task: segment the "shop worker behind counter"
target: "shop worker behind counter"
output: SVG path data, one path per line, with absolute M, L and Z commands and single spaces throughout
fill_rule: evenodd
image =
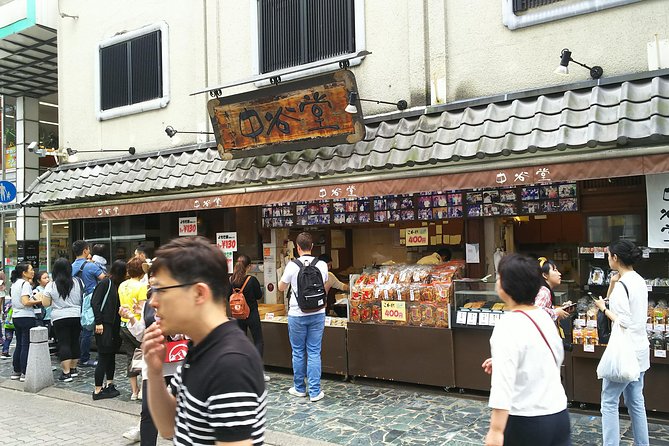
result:
M 417 265 L 433 265 L 449 261 L 452 255 L 450 249 L 446 248 L 440 248 L 438 251 L 431 254 L 423 257 L 417 261 Z
M 290 285 L 288 320 L 289 335 L 292 352 L 292 360 L 294 375 L 294 383 L 288 392 L 292 395 L 298 397 L 305 397 L 308 391 L 311 403 L 324 398 L 324 393 L 321 388 L 321 346 L 325 321 L 325 308 L 312 312 L 303 312 L 299 307 L 296 296 L 298 288 L 298 275 L 301 268 L 292 260 L 286 267 L 278 285 L 280 291 L 285 292 Z M 295 242 L 299 261 L 304 265 L 314 265 L 321 271 L 325 292 L 329 291 L 327 266 L 325 262 L 319 261 L 311 254 L 313 243 L 311 234 L 304 232 L 298 235 Z M 305 375 L 308 382 L 308 390 L 305 384 Z
M 265 426 L 266 394 L 262 362 L 257 351 L 241 330 L 228 319 L 225 302 L 230 291 L 228 283 L 220 278 L 228 276 L 227 261 L 222 251 L 203 237 L 181 237 L 159 248 L 151 268 L 153 277 L 152 298 L 149 304 L 156 310 L 156 322 L 146 329 L 142 346 L 147 369 L 149 410 L 161 437 L 173 437 L 174 445 L 263 445 Z M 192 340 L 185 360 L 167 389 L 163 378 L 163 362 L 166 355 L 165 336 L 183 333 Z

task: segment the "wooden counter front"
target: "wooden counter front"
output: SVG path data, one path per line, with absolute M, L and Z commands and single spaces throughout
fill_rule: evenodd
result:
M 264 364 L 270 366 L 292 369 L 292 353 L 288 333 L 288 324 L 284 322 L 261 321 L 264 344 Z M 334 327 L 326 326 L 323 336 L 321 354 L 322 368 L 322 372 L 328 374 L 347 375 L 346 336 L 346 329 L 343 327 Z
M 441 328 L 419 327 L 358 323 L 348 322 L 348 349 L 349 375 L 445 387 L 455 386 L 453 359 L 453 343 L 452 330 Z

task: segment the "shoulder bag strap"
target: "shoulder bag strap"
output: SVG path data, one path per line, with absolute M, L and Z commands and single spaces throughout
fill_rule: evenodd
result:
M 110 291 L 112 286 L 112 281 L 110 278 L 109 283 L 109 287 L 104 297 L 101 305 L 100 312 L 102 312 L 104 308 Z
M 84 260 L 81 265 L 80 269 L 79 270 L 75 275 L 75 276 L 80 278 L 82 275 L 82 273 L 86 264 L 86 260 Z
M 531 317 L 525 312 L 521 310 L 514 310 L 514 312 L 520 313 L 524 315 L 532 322 L 539 332 L 544 341 L 552 355 L 557 366 L 558 365 L 559 367 L 558 362 L 556 356 L 542 331 L 538 325 L 534 320 L 532 317 Z
M 626 294 L 629 300 L 629 291 L 626 285 L 622 280 L 618 280 L 619 283 L 624 287 Z
M 248 275 L 240 290 L 240 291 L 242 294 L 244 289 L 251 277 L 252 276 Z

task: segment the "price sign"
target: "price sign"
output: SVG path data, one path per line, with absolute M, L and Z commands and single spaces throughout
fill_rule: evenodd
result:
M 647 291 L 652 291 L 653 289 L 653 285 L 647 285 Z
M 382 320 L 406 321 L 406 302 L 402 301 L 382 301 Z
M 584 352 L 587 352 L 594 353 L 595 350 L 594 345 L 595 344 L 585 344 L 583 348 Z
M 270 321 L 274 319 L 274 313 L 270 312 L 266 313 L 264 319 L 266 320 L 270 320 Z
M 604 259 L 605 257 L 605 253 L 603 252 L 595 252 L 594 254 L 594 258 L 597 259 Z
M 406 228 L 406 246 L 428 246 L 428 227 L 422 227 L 420 228 Z
M 467 325 L 477 325 L 478 315 L 478 313 L 470 312 L 467 316 Z
M 331 326 L 332 324 L 332 317 L 326 316 L 325 319 L 325 324 L 323 325 L 327 326 Z
M 478 325 L 487 326 L 489 325 L 490 313 L 484 312 L 482 312 L 479 316 L 478 321 Z
M 216 239 L 217 245 L 221 250 L 225 251 L 229 251 L 236 252 L 237 250 L 237 232 L 224 232 L 222 233 L 216 233 Z
M 667 350 L 655 349 L 654 352 L 654 356 L 660 358 L 666 358 L 667 356 Z
M 648 259 L 649 257 L 650 259 L 650 249 L 647 248 L 642 250 L 642 258 Z
M 456 323 L 458 324 L 465 325 L 467 321 L 467 316 L 468 312 L 460 311 L 458 311 L 457 314 L 456 319 Z
M 179 236 L 197 236 L 197 217 L 180 217 L 179 220 Z

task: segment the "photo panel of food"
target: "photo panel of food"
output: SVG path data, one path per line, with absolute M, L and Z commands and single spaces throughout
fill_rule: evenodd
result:
M 448 196 L 448 206 L 461 206 L 462 204 L 462 193 L 449 193 Z
M 517 199 L 516 189 L 510 188 L 512 189 L 501 189 L 499 192 L 500 198 L 500 202 L 508 203 L 513 202 L 515 202 Z
M 522 187 L 521 190 L 521 201 L 538 200 L 539 198 L 539 187 L 535 186 L 531 186 L 529 187 Z
M 562 198 L 575 198 L 577 195 L 577 188 L 575 183 L 569 183 L 567 184 L 563 184 L 559 185 L 559 197 Z

